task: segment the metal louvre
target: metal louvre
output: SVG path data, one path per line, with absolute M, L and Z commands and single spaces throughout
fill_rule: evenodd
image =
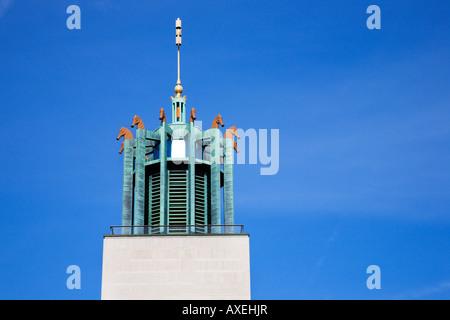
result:
M 153 225 L 160 225 L 160 176 L 159 172 L 155 172 L 157 173 L 152 174 L 151 179 L 151 207 L 150 211 L 151 215 L 151 219 L 150 224 Z
M 195 225 L 203 225 L 207 223 L 207 218 L 206 220 L 207 212 L 207 208 L 206 187 L 207 189 L 206 180 L 206 175 L 203 173 L 197 173 L 196 171 L 195 178 Z M 198 228 L 197 232 L 206 232 L 205 228 Z
M 168 224 L 171 225 L 180 226 L 180 228 L 173 229 L 171 232 L 186 232 L 185 227 L 187 224 L 187 176 L 186 177 L 187 171 L 185 170 L 169 170 L 168 180 L 168 212 L 169 210 Z
M 207 178 L 206 184 L 207 188 L 206 197 L 207 217 L 207 224 L 211 224 L 211 206 L 211 182 L 210 175 L 208 175 Z
M 164 231 L 155 227 L 166 225 L 174 226 L 167 230 L 173 233 L 185 232 L 188 225 L 194 230 L 189 230 L 190 233 L 207 233 L 212 232 L 203 226 L 211 225 L 211 204 L 210 169 L 202 164 L 195 166 L 193 177 L 190 173 L 188 166 L 183 164 L 175 165 L 169 161 L 169 167 L 166 173 L 166 184 L 162 181 L 164 177 L 159 169 L 159 165 L 147 166 L 145 174 L 145 208 L 144 225 L 151 227 L 148 232 L 155 233 L 160 233 Z M 191 177 L 193 181 L 189 183 Z

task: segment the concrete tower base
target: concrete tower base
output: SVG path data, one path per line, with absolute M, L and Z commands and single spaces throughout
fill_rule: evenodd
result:
M 229 300 L 250 299 L 249 234 L 222 234 L 188 235 L 181 235 L 104 235 L 102 286 L 101 298 L 105 300 L 112 299 L 185 300 Z

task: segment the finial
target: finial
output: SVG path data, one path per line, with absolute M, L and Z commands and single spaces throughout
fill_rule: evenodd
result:
M 178 50 L 178 73 L 177 84 L 175 87 L 176 98 L 180 98 L 183 91 L 183 87 L 181 86 L 180 75 L 180 55 L 181 37 L 182 33 L 181 32 L 181 20 L 177 17 L 176 24 L 176 43 Z

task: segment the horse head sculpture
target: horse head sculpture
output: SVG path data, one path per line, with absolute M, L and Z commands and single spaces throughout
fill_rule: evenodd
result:
M 135 125 L 137 125 L 137 129 L 144 129 L 145 131 L 145 127 L 143 122 L 141 118 L 136 115 L 133 118 L 133 122 L 131 126 L 133 129 Z
M 194 122 L 195 119 L 196 121 L 196 112 L 195 108 L 192 108 L 190 115 L 189 123 L 190 122 Z
M 124 137 L 124 139 L 134 139 L 134 138 L 130 130 L 124 127 L 121 127 L 119 131 L 119 136 L 115 139 L 118 140 L 122 137 Z
M 127 139 L 134 139 L 134 138 L 130 130 L 124 127 L 121 127 L 119 131 L 119 136 L 115 139 L 118 140 L 122 137 L 124 137 L 125 141 Z M 124 145 L 122 141 L 122 143 L 121 148 L 119 152 L 120 155 L 122 153 L 124 149 Z
M 239 135 L 238 134 L 237 129 L 235 126 L 231 126 L 231 127 L 227 129 L 224 135 L 224 139 L 233 139 L 233 146 L 235 151 L 238 152 L 240 151 L 237 148 L 237 143 L 233 138 L 234 136 L 238 138 L 236 139 L 240 139 Z
M 166 122 L 166 118 L 165 113 L 163 107 L 162 109 L 161 107 L 160 112 L 159 120 L 161 120 L 161 122 Z
M 219 113 L 214 119 L 212 123 L 211 129 L 214 128 L 219 128 L 219 125 L 223 127 L 224 127 L 224 125 L 222 121 L 222 117 Z

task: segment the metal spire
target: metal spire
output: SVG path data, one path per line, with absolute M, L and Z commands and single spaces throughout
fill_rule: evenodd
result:
M 176 24 L 176 43 L 178 50 L 178 70 L 177 85 L 175 86 L 175 90 L 176 96 L 177 98 L 181 97 L 181 94 L 183 90 L 183 87 L 181 86 L 180 75 L 180 55 L 181 37 L 182 33 L 181 32 L 181 20 L 178 18 L 177 17 Z

